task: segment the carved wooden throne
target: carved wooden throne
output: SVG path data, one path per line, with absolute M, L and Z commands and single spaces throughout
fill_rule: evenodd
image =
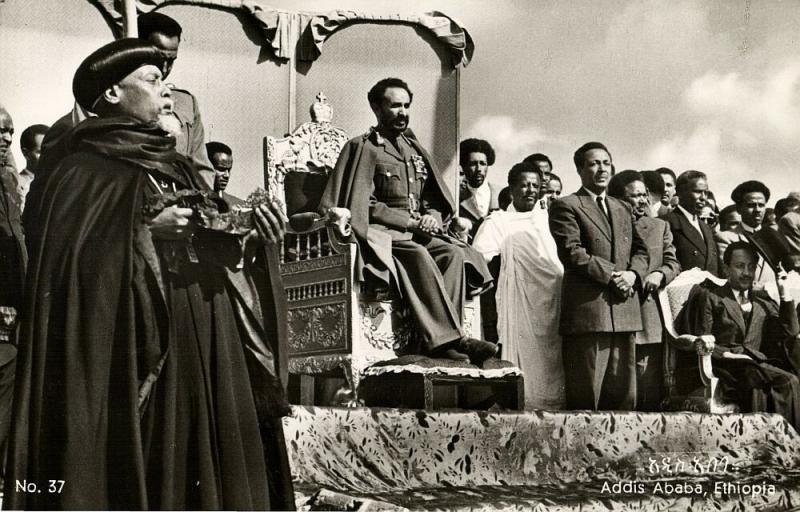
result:
M 364 369 L 377 362 L 393 359 L 407 351 L 416 338 L 408 309 L 388 290 L 374 290 L 355 280 L 356 245 L 349 226 L 350 211 L 335 207 L 323 218 L 315 212 L 328 177 L 348 136 L 343 130 L 331 124 L 333 110 L 321 92 L 311 109 L 311 121 L 302 124 L 289 136 L 279 139 L 268 136 L 264 138 L 264 151 L 266 182 L 271 196 L 283 201 L 290 223 L 281 251 L 281 272 L 288 300 L 289 373 L 301 376 L 301 403 L 313 403 L 313 382 L 309 377 L 345 375 L 352 395 L 349 403 L 357 403 L 357 391 Z M 480 322 L 477 301 L 467 301 L 463 317 L 465 330 L 479 338 Z

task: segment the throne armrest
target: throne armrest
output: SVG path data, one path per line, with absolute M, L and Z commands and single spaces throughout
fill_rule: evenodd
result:
M 469 243 L 469 236 L 474 224 L 469 219 L 458 217 L 453 217 L 448 226 L 448 231 L 451 236 L 465 243 Z
M 335 208 L 329 208 L 325 216 L 322 216 L 315 212 L 305 212 L 293 214 L 289 220 L 288 232 L 292 234 L 309 234 L 324 228 L 331 228 L 334 233 L 341 242 L 348 241 L 352 236 L 352 228 L 350 222 L 351 215 L 349 210 L 345 208 Z
M 326 215 L 326 225 L 334 229 L 335 234 L 342 239 L 349 239 L 352 237 L 351 214 L 350 210 L 346 208 L 332 207 L 327 210 Z
M 712 355 L 715 345 L 715 337 L 712 335 L 707 335 L 697 336 L 689 334 L 683 334 L 676 338 L 670 337 L 671 346 L 679 350 L 688 352 L 693 351 L 697 353 L 698 357 L 698 366 L 703 384 L 708 387 L 716 379 L 713 372 Z

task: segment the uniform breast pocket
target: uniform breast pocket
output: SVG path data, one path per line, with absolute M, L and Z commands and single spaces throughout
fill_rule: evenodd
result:
M 402 165 L 398 165 L 376 164 L 374 180 L 376 194 L 376 198 L 383 201 L 392 199 L 403 198 L 406 196 L 403 180 L 403 169 Z

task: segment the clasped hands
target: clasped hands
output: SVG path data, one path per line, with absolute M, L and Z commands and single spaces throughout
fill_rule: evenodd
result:
M 429 214 L 426 214 L 417 219 L 413 218 L 409 219 L 408 226 L 408 230 L 417 230 L 427 234 L 431 234 L 441 232 L 441 227 L 437 219 L 433 216 Z
M 149 221 L 149 225 L 152 236 L 157 239 L 168 240 L 180 240 L 189 238 L 200 228 L 192 218 L 194 211 L 190 208 L 184 208 L 176 206 L 170 206 L 161 211 L 158 215 Z M 271 245 L 280 243 L 283 239 L 287 220 L 279 205 L 272 203 L 260 205 L 253 210 L 253 216 L 255 223 L 255 229 L 251 230 L 244 238 L 244 242 L 254 242 Z
M 635 292 L 634 287 L 636 280 L 636 274 L 631 271 L 614 271 L 609 283 L 617 294 L 622 297 L 625 298 L 632 296 Z

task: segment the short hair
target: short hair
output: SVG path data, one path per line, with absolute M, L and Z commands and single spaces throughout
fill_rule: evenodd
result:
M 776 218 L 779 219 L 791 211 L 797 210 L 800 205 L 800 200 L 792 196 L 788 196 L 788 197 L 780 199 L 776 202 L 774 210 L 776 215 Z
M 534 153 L 524 158 L 522 162 L 532 162 L 530 163 L 541 161 L 546 161 L 549 165 L 551 170 L 553 169 L 553 165 L 551 160 L 547 155 L 540 153 Z
M 626 186 L 633 182 L 638 181 L 644 182 L 642 175 L 640 172 L 633 170 L 625 170 L 614 175 L 609 182 L 607 192 L 610 197 L 621 198 L 624 196 L 624 190 Z
M 661 175 L 666 174 L 671 176 L 674 182 L 675 180 L 676 182 L 677 178 L 675 173 L 672 169 L 665 167 L 661 167 L 657 169 L 654 171 L 658 173 Z
M 49 129 L 49 126 L 42 124 L 35 124 L 26 128 L 22 133 L 20 137 L 20 149 L 25 150 L 32 149 L 35 144 L 35 140 L 36 136 L 40 135 L 44 136 Z
M 477 152 L 482 153 L 486 155 L 488 166 L 494 165 L 496 156 L 493 148 L 489 142 L 482 139 L 470 138 L 460 142 L 459 148 L 459 162 L 462 168 L 465 168 L 468 162 L 468 157 L 470 153 Z
M 730 264 L 731 259 L 734 251 L 739 250 L 745 250 L 751 255 L 754 262 L 758 260 L 758 255 L 756 250 L 754 246 L 748 242 L 739 240 L 737 240 L 729 244 L 725 250 L 723 256 L 723 263 L 726 265 Z
M 178 22 L 172 18 L 159 12 L 151 11 L 151 12 L 139 15 L 137 19 L 138 38 L 142 40 L 148 40 L 151 35 L 155 33 L 162 34 L 170 38 L 175 37 L 181 38 L 182 32 L 182 28 Z
M 161 69 L 165 59 L 163 52 L 147 42 L 132 38 L 124 38 L 107 43 L 90 54 L 79 66 L 74 75 L 72 87 L 76 102 L 85 109 L 93 112 L 94 105 L 103 94 L 106 89 L 118 83 L 138 68 L 145 65 L 153 65 Z
M 511 193 L 510 187 L 506 186 L 498 192 L 498 205 L 501 210 L 505 210 L 513 201 L 513 197 Z
M 601 149 L 607 152 L 611 157 L 611 155 L 606 146 L 599 142 L 587 142 L 575 151 L 573 157 L 573 161 L 575 165 L 576 169 L 580 170 L 584 163 L 584 154 L 590 150 L 595 149 Z
M 663 195 L 665 191 L 665 183 L 660 173 L 653 170 L 647 170 L 645 171 L 641 171 L 641 175 L 644 183 L 649 193 L 659 195 Z
M 405 89 L 409 96 L 409 100 L 413 102 L 413 95 L 407 83 L 401 79 L 397 78 L 393 78 L 385 78 L 377 82 L 369 91 L 367 96 L 370 104 L 381 104 L 386 89 L 394 87 Z
M 206 144 L 207 155 L 210 160 L 213 155 L 219 153 L 223 153 L 232 156 L 232 149 L 227 145 L 221 142 L 215 141 L 211 141 Z
M 741 202 L 746 194 L 754 192 L 760 192 L 765 196 L 765 200 L 769 202 L 770 194 L 770 190 L 762 182 L 754 180 L 749 180 L 737 185 L 733 190 L 731 194 L 731 199 L 737 204 Z
M 720 224 L 724 223 L 724 219 L 729 215 L 732 213 L 738 213 L 738 211 L 735 204 L 734 204 L 723 207 L 719 213 Z
M 551 171 L 548 175 L 548 180 L 554 180 L 559 182 L 563 187 L 563 183 L 560 177 L 556 174 L 552 172 Z
M 543 173 L 531 162 L 521 162 L 514 165 L 509 172 L 507 180 L 509 187 L 517 184 L 520 178 L 523 173 L 535 173 L 539 178 L 540 185 L 543 180 Z
M 701 179 L 707 180 L 706 174 L 700 171 L 694 170 L 687 170 L 680 174 L 675 181 L 675 185 L 676 191 L 680 192 L 684 188 L 690 185 L 694 181 Z

